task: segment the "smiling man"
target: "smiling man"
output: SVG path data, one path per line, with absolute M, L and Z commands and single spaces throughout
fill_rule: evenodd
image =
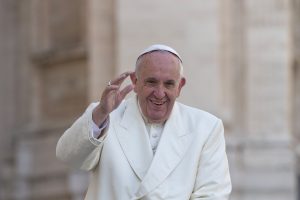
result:
M 136 72 L 133 74 L 131 76 L 132 83 L 135 85 L 134 90 L 137 95 L 139 104 L 142 112 L 147 120 L 152 123 L 161 123 L 165 122 L 168 118 L 171 112 L 176 99 L 179 95 L 181 90 L 185 83 L 185 79 L 180 72 L 182 72 L 181 68 L 182 66 L 180 60 L 175 56 L 166 51 L 154 51 L 154 52 L 143 54 L 137 61 L 136 68 Z
M 231 184 L 225 147 L 223 126 L 221 120 L 204 111 L 184 105 L 176 101 L 186 81 L 183 75 L 182 59 L 174 49 L 164 45 L 152 45 L 143 51 L 137 58 L 135 72 L 125 72 L 115 79 L 109 82 L 101 96 L 100 102 L 91 104 L 86 111 L 63 135 L 58 142 L 56 152 L 58 158 L 71 165 L 91 172 L 92 176 L 86 197 L 87 200 L 135 200 L 139 199 L 150 200 L 186 200 L 191 199 L 214 200 L 227 200 L 231 191 Z M 120 90 L 120 86 L 129 75 L 132 83 Z M 127 94 L 133 90 L 137 95 L 124 101 Z

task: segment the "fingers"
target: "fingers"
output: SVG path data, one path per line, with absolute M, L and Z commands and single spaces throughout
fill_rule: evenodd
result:
M 117 85 L 110 85 L 106 87 L 104 91 L 102 96 L 104 96 L 110 92 L 114 90 L 120 89 L 119 88 L 119 86 Z
M 124 99 L 127 94 L 133 90 L 134 86 L 131 84 L 129 85 L 128 85 L 120 91 L 120 96 L 122 100 Z
M 118 77 L 115 79 L 110 81 L 111 85 L 116 85 L 120 86 L 125 79 L 131 74 L 134 72 L 129 71 L 124 73 L 123 73 Z
M 134 87 L 132 84 L 128 85 L 122 89 L 121 88 L 120 89 L 121 85 L 126 78 L 134 72 L 126 72 L 122 74 L 117 78 L 115 79 L 110 81 L 108 85 L 106 87 L 101 96 L 101 100 L 100 101 L 105 108 L 105 112 L 109 113 L 117 107 L 120 103 L 126 96 L 128 93 L 132 91 Z

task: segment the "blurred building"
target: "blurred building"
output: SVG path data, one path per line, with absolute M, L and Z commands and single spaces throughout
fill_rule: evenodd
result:
M 174 47 L 183 57 L 187 84 L 180 99 L 181 102 L 206 110 L 222 118 L 225 123 L 227 147 L 233 184 L 232 200 L 293 200 L 300 199 L 297 194 L 298 189 L 300 142 L 300 0 L 249 0 L 169 1 L 146 0 L 126 1 L 98 0 L 0 0 L 0 7 L 0 200 L 82 200 L 88 184 L 88 174 L 68 167 L 55 159 L 55 148 L 57 140 L 68 126 L 82 113 L 89 102 L 98 100 L 103 89 L 109 80 L 124 71 L 133 69 L 136 57 L 141 50 L 153 43 L 163 43 Z

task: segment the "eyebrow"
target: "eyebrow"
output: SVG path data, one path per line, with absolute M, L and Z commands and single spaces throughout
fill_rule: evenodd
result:
M 144 81 L 155 80 L 159 80 L 153 77 L 148 77 L 144 79 Z
M 166 80 L 168 81 L 163 81 L 166 83 L 176 83 L 176 80 Z
M 153 77 L 149 77 L 145 79 L 143 80 L 145 81 L 159 81 L 157 78 Z M 165 83 L 176 83 L 176 80 L 170 79 L 163 81 Z

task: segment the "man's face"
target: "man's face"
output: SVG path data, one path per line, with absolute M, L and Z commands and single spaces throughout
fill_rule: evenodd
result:
M 178 58 L 172 54 L 168 52 L 154 51 L 155 52 L 148 53 L 144 55 L 138 60 L 137 66 L 137 72 L 131 76 L 132 81 L 135 86 L 134 90 L 137 94 L 139 103 L 144 116 L 152 123 L 161 123 L 167 120 L 171 112 L 176 99 L 179 95 L 181 90 L 185 83 L 185 79 L 180 76 L 180 66 Z

